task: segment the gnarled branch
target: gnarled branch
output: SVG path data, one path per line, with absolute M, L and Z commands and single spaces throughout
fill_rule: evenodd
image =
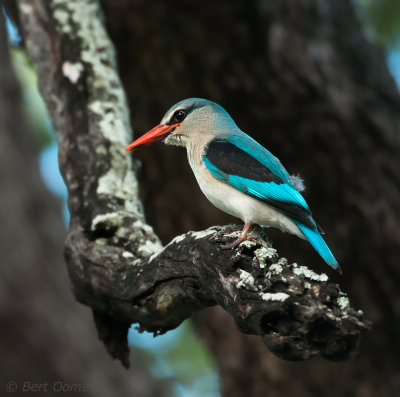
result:
M 222 250 L 219 244 L 236 236 L 230 227 L 215 227 L 202 232 L 191 232 L 177 237 L 164 248 L 150 226 L 146 224 L 138 194 L 138 185 L 134 170 L 138 167 L 122 149 L 129 143 L 131 134 L 126 99 L 117 73 L 114 50 L 102 23 L 102 13 L 97 0 L 18 0 L 22 24 L 25 31 L 27 47 L 38 68 L 40 87 L 49 109 L 54 126 L 59 134 L 60 166 L 68 188 L 71 222 L 66 245 L 66 257 L 70 276 L 76 298 L 93 309 L 99 333 L 111 354 L 127 365 L 127 332 L 131 323 L 139 323 L 140 329 L 161 333 L 176 327 L 196 310 L 218 304 L 228 311 L 243 332 L 260 335 L 270 350 L 284 359 L 305 360 L 318 353 L 332 360 L 346 359 L 357 348 L 360 337 L 371 326 L 362 313 L 351 308 L 347 297 L 324 274 L 318 275 L 305 267 L 287 263 L 265 239 L 262 231 L 256 233 L 256 239 L 246 241 L 233 251 Z

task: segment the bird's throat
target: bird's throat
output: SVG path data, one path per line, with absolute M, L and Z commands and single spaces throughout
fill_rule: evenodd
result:
M 175 134 L 171 132 L 166 138 L 165 137 L 164 143 L 168 145 L 176 146 L 180 146 L 185 147 L 186 145 L 186 136 L 185 136 L 181 134 Z

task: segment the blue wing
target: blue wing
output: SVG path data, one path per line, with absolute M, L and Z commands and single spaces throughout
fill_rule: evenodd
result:
M 207 147 L 203 159 L 204 163 L 209 171 L 216 177 L 223 180 L 230 185 L 241 191 L 265 202 L 277 208 L 289 216 L 295 218 L 311 227 L 316 227 L 315 223 L 312 219 L 308 205 L 300 193 L 293 187 L 289 175 L 277 158 L 251 138 L 244 136 L 233 135 L 211 141 Z
M 275 156 L 247 135 L 229 135 L 214 139 L 207 147 L 203 156 L 204 164 L 212 175 L 244 193 L 263 201 L 279 210 L 289 217 L 300 229 L 304 235 L 326 262 L 336 269 L 338 265 L 335 259 L 319 233 L 317 225 L 313 219 L 309 208 L 303 197 L 294 187 L 287 172 Z

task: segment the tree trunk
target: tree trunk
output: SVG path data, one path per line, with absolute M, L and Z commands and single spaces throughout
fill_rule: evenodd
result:
M 89 310 L 75 301 L 72 294 L 62 254 L 66 232 L 61 215 L 61 203 L 46 190 L 39 174 L 37 146 L 32 132 L 25 119 L 19 85 L 11 67 L 5 33 L 4 18 L 0 15 L 0 188 L 1 194 L 0 217 L 0 251 L 2 256 L 0 270 L 0 289 L 2 296 L 0 300 L 0 348 L 2 357 L 0 361 L 1 393 L 16 391 L 15 395 L 24 395 L 23 390 L 38 391 L 41 386 L 41 395 L 76 395 L 81 392 L 88 396 L 161 396 L 165 392 L 137 358 L 132 357 L 133 372 L 127 373 L 119 363 L 111 360 L 97 339 L 95 327 Z

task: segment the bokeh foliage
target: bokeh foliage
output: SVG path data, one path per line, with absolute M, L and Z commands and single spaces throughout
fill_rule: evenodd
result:
M 37 148 L 38 152 L 46 147 L 56 140 L 47 111 L 46 106 L 38 90 L 37 77 L 36 71 L 25 50 L 17 47 L 12 47 L 10 52 L 12 63 L 21 84 L 25 110 L 26 112 L 33 131 L 36 133 Z
M 389 49 L 399 45 L 400 43 L 400 0 L 359 0 L 364 9 L 371 29 L 374 33 L 375 37 Z

